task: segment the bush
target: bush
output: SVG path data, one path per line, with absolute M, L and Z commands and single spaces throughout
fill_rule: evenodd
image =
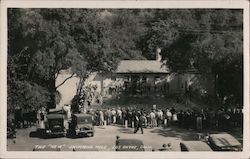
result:
M 25 81 L 15 81 L 17 82 L 13 82 L 10 88 L 9 90 L 8 88 L 8 104 L 7 102 L 9 112 L 13 112 L 13 111 L 17 105 L 18 106 L 21 108 L 26 109 L 38 109 L 42 107 L 46 107 L 49 102 L 51 101 L 50 96 L 51 95 L 49 91 L 46 89 L 34 83 L 29 82 Z

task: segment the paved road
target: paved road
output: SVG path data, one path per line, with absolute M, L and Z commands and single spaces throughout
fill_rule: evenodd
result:
M 175 127 L 167 128 L 150 128 L 144 129 L 144 134 L 141 134 L 139 130 L 137 134 L 134 134 L 132 128 L 125 128 L 121 126 L 95 126 L 95 133 L 94 137 L 89 137 L 79 138 L 73 139 L 64 137 L 60 138 L 41 139 L 34 137 L 29 137 L 29 133 L 32 131 L 35 131 L 35 127 L 24 129 L 19 129 L 17 132 L 17 138 L 15 143 L 10 139 L 7 140 L 7 150 L 10 151 L 14 150 L 15 151 L 32 151 L 34 147 L 43 149 L 44 147 L 61 148 L 62 151 L 72 151 L 74 147 L 76 150 L 87 151 L 95 150 L 96 151 L 115 151 L 114 145 L 115 145 L 116 136 L 118 135 L 122 138 L 129 138 L 138 139 L 142 140 L 145 146 L 145 151 L 159 150 L 163 144 L 171 143 L 172 151 L 180 151 L 180 147 L 179 145 L 181 141 L 192 140 L 198 140 L 198 135 L 203 135 L 207 132 L 200 133 L 190 130 L 180 129 Z

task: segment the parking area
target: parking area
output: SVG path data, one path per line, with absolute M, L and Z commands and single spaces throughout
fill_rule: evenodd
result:
M 171 143 L 171 151 L 180 151 L 180 141 L 200 140 L 208 132 L 198 132 L 191 130 L 181 129 L 176 127 L 162 128 L 163 127 L 148 128 L 144 129 L 144 134 L 141 134 L 139 130 L 135 135 L 134 133 L 134 129 L 130 128 L 125 128 L 122 126 L 112 125 L 114 126 L 95 126 L 95 133 L 94 137 L 73 138 L 75 139 L 65 137 L 44 139 L 36 137 L 29 137 L 29 133 L 37 129 L 34 127 L 23 129 L 17 129 L 17 138 L 13 140 L 14 139 L 7 139 L 7 151 L 31 151 L 35 148 L 37 149 L 52 148 L 56 148 L 62 151 L 73 151 L 73 149 L 77 151 L 115 151 L 115 143 L 117 134 L 120 138 L 133 139 L 138 139 L 143 141 L 145 150 L 150 151 L 154 150 L 157 151 L 163 147 L 161 145 Z M 242 137 L 241 133 L 236 130 L 231 130 L 231 134 L 237 138 L 242 143 Z

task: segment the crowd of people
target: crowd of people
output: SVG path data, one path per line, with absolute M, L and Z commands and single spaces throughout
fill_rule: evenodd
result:
M 164 109 L 158 109 L 154 108 L 149 111 L 142 109 L 137 109 L 133 107 L 122 108 L 118 107 L 119 108 L 90 110 L 88 113 L 92 114 L 96 125 L 110 125 L 115 124 L 124 125 L 135 128 L 135 132 L 137 132 L 136 128 L 141 127 L 160 127 L 179 126 L 180 128 L 201 130 L 208 129 L 213 129 L 224 130 L 229 129 L 233 127 L 242 127 L 243 123 L 243 116 L 242 109 L 238 108 L 232 108 L 226 109 L 222 108 L 217 110 L 218 109 L 197 109 L 177 110 L 173 107 Z
M 164 127 L 178 126 L 179 128 L 197 130 L 199 131 L 209 129 L 213 129 L 223 131 L 233 128 L 237 127 L 243 129 L 243 113 L 241 108 L 230 108 L 226 109 L 222 108 L 218 109 L 197 109 L 176 110 L 174 107 L 162 109 L 157 109 L 155 104 L 151 109 L 139 109 L 135 106 L 131 107 L 122 107 L 102 109 L 92 110 L 94 109 L 90 109 L 86 112 L 92 115 L 95 125 L 101 126 L 106 125 L 121 125 L 127 127 L 134 128 L 134 132 L 137 133 L 139 129 L 143 134 L 143 128 Z M 45 129 L 44 122 L 46 118 L 47 113 L 44 107 L 36 112 L 35 111 L 31 111 L 27 113 L 19 113 L 21 112 L 18 108 L 15 113 L 15 119 L 11 120 L 8 120 L 8 128 L 12 129 L 29 127 L 35 124 L 41 129 Z M 71 111 L 67 111 L 68 113 Z

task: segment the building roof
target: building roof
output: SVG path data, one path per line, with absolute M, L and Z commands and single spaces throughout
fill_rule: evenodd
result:
M 165 74 L 170 72 L 168 68 L 165 65 L 164 66 L 162 62 L 154 60 L 122 60 L 119 64 L 117 68 L 116 74 L 117 73 L 163 73 Z

